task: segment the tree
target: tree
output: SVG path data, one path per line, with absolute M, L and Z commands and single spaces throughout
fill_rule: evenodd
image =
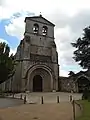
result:
M 73 47 L 77 48 L 76 49 L 74 52 L 74 57 L 73 57 L 75 61 L 79 63 L 80 66 L 84 69 L 89 69 L 90 67 L 90 26 L 88 27 L 87 27 L 82 31 L 84 32 L 82 37 L 78 38 L 75 43 L 71 43 Z
M 76 74 L 72 71 L 71 72 L 70 70 L 68 75 L 70 76 L 74 76 Z
M 2 43 L 1 41 L 0 46 L 0 84 L 10 78 L 14 73 L 15 72 L 14 67 L 15 63 L 13 54 L 12 53 L 10 57 L 9 55 L 10 51 L 10 47 L 5 43 L 4 42 Z

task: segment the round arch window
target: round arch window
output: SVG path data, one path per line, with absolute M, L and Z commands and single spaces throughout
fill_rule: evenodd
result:
M 37 34 L 39 30 L 39 26 L 36 22 L 33 27 L 33 30 L 35 34 Z
M 43 26 L 42 31 L 42 33 L 45 37 L 47 34 L 48 29 L 47 26 Z

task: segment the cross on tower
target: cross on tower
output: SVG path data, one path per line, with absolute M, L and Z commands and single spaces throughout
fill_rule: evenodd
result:
M 40 11 L 40 16 L 42 16 L 41 12 Z

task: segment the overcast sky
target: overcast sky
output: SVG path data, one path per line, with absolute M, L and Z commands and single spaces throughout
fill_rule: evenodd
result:
M 58 60 L 59 58 L 60 71 L 60 75 L 63 76 L 67 76 L 69 71 L 73 70 L 71 71 L 77 72 L 81 70 L 82 70 L 78 64 L 72 59 L 74 49 L 71 45 L 70 43 L 75 41 L 78 37 L 80 37 L 85 27 L 90 25 L 90 0 L 44 0 L 46 1 L 40 0 L 0 0 L 0 41 L 4 41 L 9 44 L 9 45 L 11 48 L 11 52 L 15 53 L 16 51 L 17 46 L 18 46 L 20 41 L 23 37 L 24 29 L 24 20 L 26 16 L 40 15 L 40 11 L 44 17 L 55 24 L 55 41 L 57 46 L 57 50 L 59 55 Z

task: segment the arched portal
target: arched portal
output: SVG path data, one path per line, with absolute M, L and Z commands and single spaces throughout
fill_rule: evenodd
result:
M 33 79 L 33 92 L 42 92 L 42 77 L 39 75 L 35 75 Z
M 28 74 L 27 79 L 28 80 L 26 85 L 26 89 L 31 92 L 36 91 L 36 92 L 40 91 L 45 92 L 49 92 L 53 90 L 55 85 L 57 84 L 53 81 L 53 76 L 52 72 L 50 68 L 44 65 L 34 65 L 33 67 L 29 68 L 28 72 L 27 76 Z M 38 87 L 39 90 L 36 90 L 35 87 L 36 86 L 37 88 L 36 83 L 39 84 L 39 89 Z M 38 79 L 40 83 L 37 83 Z M 36 76 L 39 75 L 38 77 Z M 42 81 L 41 79 L 42 77 Z M 42 84 L 41 86 L 40 84 Z
M 78 88 L 78 92 L 81 93 L 85 90 L 86 87 L 89 87 L 90 83 L 89 79 L 87 77 L 83 76 L 79 77 L 77 80 Z

